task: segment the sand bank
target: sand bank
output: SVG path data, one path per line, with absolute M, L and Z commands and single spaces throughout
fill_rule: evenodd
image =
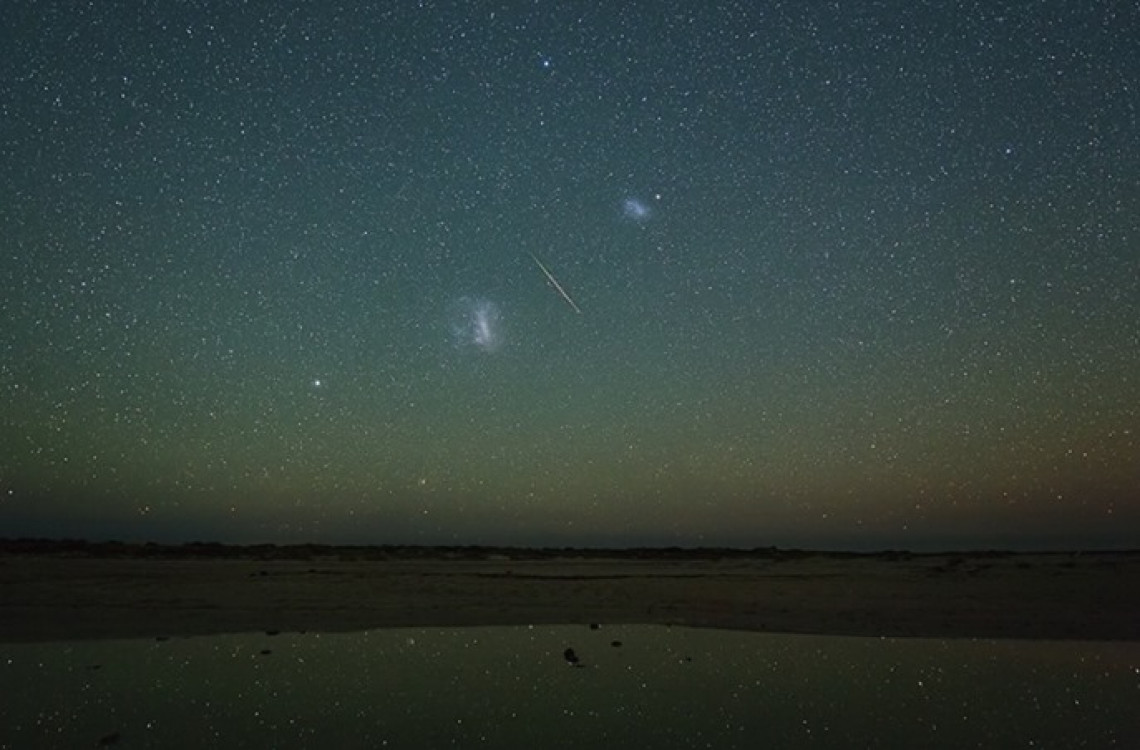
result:
M 599 623 L 670 624 L 773 632 L 906 637 L 1140 640 L 1140 553 L 1059 554 L 853 555 L 807 554 L 746 558 L 639 559 L 628 557 L 514 559 L 502 554 L 473 559 L 347 560 L 331 556 L 300 560 L 99 557 L 26 554 L 0 555 L 0 641 L 45 641 L 102 638 L 165 637 L 244 632 L 342 631 L 385 627 Z

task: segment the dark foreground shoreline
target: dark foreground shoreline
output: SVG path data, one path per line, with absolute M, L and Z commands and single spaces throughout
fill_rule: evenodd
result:
M 607 623 L 669 624 L 772 632 L 891 637 L 1140 640 L 1140 552 L 1042 553 L 835 553 L 780 550 L 524 550 L 499 548 L 319 547 L 88 544 L 82 542 L 0 541 L 0 643 L 122 638 L 161 638 L 241 632 L 348 631 L 387 627 Z

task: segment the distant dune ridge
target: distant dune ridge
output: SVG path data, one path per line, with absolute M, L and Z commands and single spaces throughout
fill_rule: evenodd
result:
M 252 631 L 341 631 L 389 627 L 592 623 L 670 624 L 774 632 L 900 637 L 1140 640 L 1140 599 L 1127 594 L 1140 589 L 1140 552 L 1011 553 L 998 551 L 922 554 L 894 551 L 867 554 L 794 550 L 645 548 L 627 550 L 385 546 L 265 545 L 239 547 L 208 543 L 177 545 L 101 543 L 67 540 L 0 540 L 0 641 L 48 641 L 105 638 L 158 638 Z

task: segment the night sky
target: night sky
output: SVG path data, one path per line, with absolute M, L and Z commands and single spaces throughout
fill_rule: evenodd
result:
M 866 547 L 1140 545 L 1140 11 L 1134 2 L 694 2 L 84 3 L 7 0 L 0 20 L 0 536 L 299 542 Z

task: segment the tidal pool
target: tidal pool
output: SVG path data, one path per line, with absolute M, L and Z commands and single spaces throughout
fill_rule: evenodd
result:
M 802 636 L 673 627 L 606 625 L 389 629 L 339 634 L 252 634 L 147 640 L 0 644 L 0 746 L 7 748 L 62 747 L 491 748 L 644 747 L 649 748 L 862 747 L 1140 747 L 1140 644 L 1128 642 L 984 641 Z

